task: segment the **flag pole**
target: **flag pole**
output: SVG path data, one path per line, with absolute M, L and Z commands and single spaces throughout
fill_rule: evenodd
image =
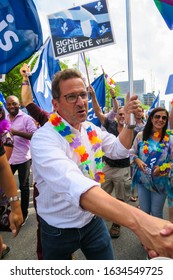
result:
M 131 23 L 131 13 L 130 0 L 126 0 L 126 20 L 127 38 L 127 44 L 128 62 L 128 79 L 129 83 L 130 97 L 132 97 L 134 92 L 133 83 L 133 65 L 132 48 L 132 40 Z M 135 127 L 135 123 L 134 114 L 131 113 L 130 116 L 130 125 L 133 127 Z
M 85 52 L 82 52 L 83 57 L 85 65 L 86 72 L 88 83 L 89 86 L 90 84 L 90 80 L 89 76 L 88 69 L 86 61 Z

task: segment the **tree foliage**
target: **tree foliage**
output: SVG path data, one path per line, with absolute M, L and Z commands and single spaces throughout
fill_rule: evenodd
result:
M 19 64 L 15 67 L 8 73 L 5 76 L 5 81 L 1 83 L 0 84 L 0 91 L 3 93 L 5 100 L 8 96 L 13 95 L 14 95 L 18 97 L 20 101 L 20 94 L 21 88 L 22 78 L 19 71 L 23 64 L 29 62 L 31 58 L 30 58 L 25 61 Z

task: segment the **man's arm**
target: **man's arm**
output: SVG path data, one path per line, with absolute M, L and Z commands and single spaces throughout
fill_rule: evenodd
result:
M 133 95 L 130 99 L 129 94 L 127 94 L 126 98 L 126 102 L 124 107 L 125 117 L 125 121 L 126 127 L 123 128 L 118 137 L 121 143 L 126 149 L 130 149 L 131 148 L 134 136 L 134 129 L 131 129 L 130 126 L 130 115 L 132 114 L 136 114 L 137 110 L 138 112 L 138 107 L 140 104 L 139 100 L 138 100 L 136 95 Z
M 86 192 L 81 195 L 80 203 L 83 208 L 105 219 L 116 223 L 126 227 L 133 231 L 138 237 L 141 241 L 144 246 L 149 250 L 154 250 L 158 255 L 173 258 L 173 224 L 163 219 L 160 219 L 153 216 L 147 214 L 139 209 L 127 204 L 120 201 L 114 198 L 108 194 L 101 188 L 97 186 L 94 186 Z M 161 231 L 165 228 L 171 229 L 170 230 L 171 235 L 166 237 L 161 235 Z
M 25 64 L 21 67 L 20 72 L 21 76 L 23 77 L 23 81 L 24 83 L 21 88 L 21 96 L 22 104 L 27 110 L 34 120 L 35 119 L 41 126 L 44 125 L 48 120 L 48 116 L 49 116 L 48 112 L 44 111 L 33 102 L 33 98 L 31 88 L 29 83 L 28 74 L 29 72 L 30 74 L 30 66 L 29 68 L 27 64 Z
M 25 64 L 21 67 L 20 72 L 20 73 L 23 79 L 23 81 L 21 89 L 21 95 L 22 105 L 25 107 L 30 104 L 33 103 L 33 98 L 31 89 L 29 81 L 28 75 L 30 72 L 30 67 L 26 64 Z
M 33 133 L 24 132 L 16 130 L 12 128 L 11 127 L 11 132 L 13 136 L 18 136 L 26 139 L 31 140 L 31 139 L 33 135 Z
M 117 113 L 119 105 L 118 106 L 118 102 L 116 98 L 114 90 L 111 88 L 110 87 L 110 92 L 113 102 L 113 110 L 116 114 Z

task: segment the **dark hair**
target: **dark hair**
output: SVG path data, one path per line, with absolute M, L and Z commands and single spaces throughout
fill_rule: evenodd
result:
M 1 120 L 5 119 L 5 111 L 3 107 L 1 106 L 0 105 L 0 109 L 2 116 L 0 117 L 0 121 Z
M 155 114 L 156 113 L 160 111 L 164 111 L 167 115 L 167 121 L 166 121 L 164 126 L 162 130 L 162 135 L 160 141 L 160 143 L 163 139 L 166 133 L 166 132 L 168 125 L 168 120 L 169 116 L 168 112 L 165 108 L 161 107 L 156 107 L 158 108 L 153 109 L 150 114 L 144 128 L 143 133 L 143 141 L 147 141 L 148 139 L 152 134 L 153 125 L 152 122 L 153 117 Z
M 58 99 L 60 98 L 61 92 L 60 94 L 60 89 L 59 85 L 62 80 L 67 80 L 73 78 L 81 78 L 83 80 L 81 73 L 78 70 L 74 69 L 67 69 L 56 73 L 54 77 L 53 76 L 52 87 L 52 94 L 53 98 Z

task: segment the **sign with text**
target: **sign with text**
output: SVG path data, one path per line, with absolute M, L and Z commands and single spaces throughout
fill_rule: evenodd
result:
M 55 58 L 59 58 L 61 56 L 66 56 L 75 53 L 83 52 L 94 48 L 101 47 L 114 43 L 114 39 L 111 24 L 109 15 L 108 11 L 107 0 L 100 1 L 96 1 L 59 12 L 49 15 L 48 14 L 48 19 Z

